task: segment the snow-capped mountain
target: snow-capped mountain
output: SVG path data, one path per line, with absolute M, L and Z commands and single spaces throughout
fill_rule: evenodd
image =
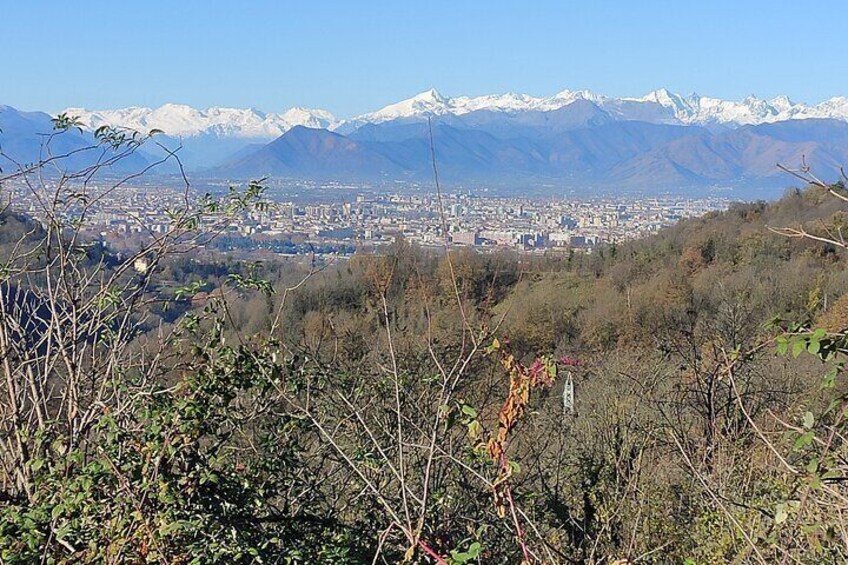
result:
M 184 105 L 166 104 L 158 108 L 132 107 L 123 109 L 91 111 L 84 108 L 68 108 L 64 112 L 79 117 L 84 125 L 93 130 L 103 125 L 125 127 L 144 132 L 157 128 L 172 137 L 189 137 L 203 135 L 244 138 L 271 139 L 278 137 L 295 126 L 300 125 L 315 128 L 333 128 L 339 121 L 328 111 L 295 107 L 281 114 L 264 113 L 255 109 L 242 109 L 215 107 L 200 110 Z
M 768 100 L 758 98 L 752 95 L 740 101 L 731 101 L 708 97 L 702 97 L 694 93 L 684 97 L 661 88 L 641 98 L 624 98 L 620 100 L 641 103 L 657 104 L 670 110 L 677 122 L 689 125 L 702 125 L 719 124 L 733 126 L 769 123 L 794 119 L 817 118 L 826 118 L 848 120 L 848 105 L 841 107 L 829 100 L 815 106 L 794 102 L 784 95 Z
M 662 88 L 641 97 L 612 98 L 586 90 L 565 90 L 547 98 L 511 93 L 500 95 L 448 98 L 432 88 L 413 97 L 339 123 L 334 131 L 295 128 L 253 153 L 246 153 L 216 169 L 227 177 L 276 176 L 298 178 L 343 180 L 427 179 L 432 173 L 427 142 L 431 130 L 439 152 L 440 173 L 459 182 L 503 183 L 516 186 L 545 179 L 573 187 L 599 186 L 630 187 L 694 187 L 726 183 L 741 187 L 786 186 L 778 163 L 794 165 L 806 160 L 827 179 L 839 174 L 839 165 L 848 162 L 848 98 L 834 98 L 815 106 L 794 102 L 785 96 L 766 100 L 751 96 L 737 102 L 695 95 L 682 96 Z M 430 131 L 422 121 L 434 116 Z
M 588 100 L 599 104 L 609 99 L 597 95 L 587 90 L 575 91 L 566 90 L 545 99 L 524 94 L 511 93 L 473 97 L 465 96 L 450 98 L 443 96 L 435 89 L 430 89 L 413 97 L 387 106 L 377 111 L 360 115 L 344 123 L 349 124 L 381 123 L 394 120 L 429 116 L 452 115 L 459 116 L 481 110 L 515 113 L 527 111 L 552 111 L 563 107 L 577 100 Z
M 662 88 L 641 97 L 612 98 L 586 90 L 565 90 L 549 97 L 537 97 L 512 93 L 474 97 L 465 96 L 453 98 L 445 97 L 433 88 L 406 100 L 389 105 L 375 112 L 363 114 L 344 123 L 354 125 L 445 115 L 459 116 L 481 110 L 514 113 L 534 111 L 556 111 L 580 99 L 591 102 L 618 119 L 689 125 L 722 125 L 732 127 L 807 118 L 827 118 L 848 121 L 848 97 L 835 97 L 814 106 L 793 102 L 786 95 L 767 100 L 751 96 L 739 101 L 730 101 L 691 94 L 685 97 Z
M 253 109 L 213 108 L 202 110 L 183 105 L 95 111 L 69 107 L 67 113 L 79 116 L 90 130 L 106 124 L 143 131 L 159 129 L 166 133 L 139 150 L 139 157 L 152 163 L 175 154 L 183 169 L 227 177 L 251 178 L 273 175 L 297 178 L 348 180 L 425 179 L 432 172 L 427 148 L 429 131 L 422 122 L 431 115 L 442 171 L 457 182 L 474 181 L 518 183 L 541 179 L 578 185 L 645 186 L 709 185 L 713 183 L 735 183 L 741 186 L 780 182 L 776 163 L 793 165 L 805 160 L 825 175 L 839 175 L 839 167 L 848 162 L 848 97 L 835 97 L 814 105 L 792 101 L 785 95 L 766 100 L 752 96 L 736 101 L 658 89 L 641 97 L 610 97 L 587 90 L 564 90 L 546 98 L 514 93 L 493 95 L 448 97 L 432 88 L 413 97 L 343 121 L 325 111 L 296 108 L 275 115 Z M 50 117 L 42 113 L 37 120 L 13 109 L 0 107 L 0 142 L 6 150 L 14 150 L 18 161 L 37 158 L 40 145 L 37 130 L 51 130 Z M 89 131 L 66 141 L 78 144 L 94 141 Z M 177 169 L 172 159 L 162 170 Z
M 617 120 L 635 120 L 656 123 L 686 125 L 713 125 L 733 127 L 808 118 L 827 118 L 848 121 L 848 97 L 835 97 L 816 105 L 792 102 L 786 95 L 768 100 L 750 96 L 740 101 L 725 100 L 692 94 L 685 96 L 661 88 L 641 97 L 610 97 L 587 90 L 564 90 L 546 98 L 514 93 L 479 96 L 446 97 L 433 88 L 410 98 L 346 120 L 340 120 L 325 110 L 295 107 L 279 114 L 262 112 L 258 110 L 214 107 L 201 110 L 184 105 L 166 104 L 158 108 L 134 107 L 112 110 L 89 110 L 82 108 L 67 108 L 66 112 L 80 117 L 85 125 L 93 129 L 105 124 L 145 131 L 156 128 L 175 138 L 207 135 L 232 138 L 271 139 L 278 137 L 298 125 L 347 133 L 364 124 L 377 124 L 397 120 L 423 119 L 427 116 L 461 116 L 478 111 L 500 112 L 510 114 L 557 111 L 579 100 L 591 102 Z

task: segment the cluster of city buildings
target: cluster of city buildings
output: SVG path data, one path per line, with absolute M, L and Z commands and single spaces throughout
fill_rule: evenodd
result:
M 729 201 L 719 197 L 695 199 L 676 197 L 653 198 L 619 197 L 576 199 L 501 197 L 466 193 L 424 194 L 405 191 L 360 193 L 351 190 L 318 200 L 274 198 L 260 209 L 251 210 L 229 220 L 223 231 L 229 235 L 261 243 L 281 239 L 314 242 L 323 246 L 342 245 L 347 249 L 358 243 L 376 246 L 392 242 L 399 237 L 426 246 L 458 245 L 492 249 L 505 247 L 528 251 L 556 248 L 591 248 L 602 243 L 617 242 L 650 234 L 681 219 L 725 208 Z M 82 227 L 95 235 L 106 238 L 128 234 L 153 234 L 168 231 L 175 211 L 196 204 L 198 195 L 180 190 L 152 185 L 119 187 L 89 198 Z M 7 187 L 5 189 L 14 207 L 38 218 L 44 206 L 28 187 Z M 97 195 L 97 189 L 89 187 L 90 194 Z

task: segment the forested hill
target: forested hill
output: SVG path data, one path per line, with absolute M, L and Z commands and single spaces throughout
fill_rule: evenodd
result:
M 819 188 L 789 191 L 780 201 L 733 204 L 729 210 L 681 222 L 653 236 L 641 240 L 599 248 L 592 253 L 551 254 L 541 258 L 510 254 L 481 255 L 469 250 L 455 250 L 454 265 L 462 295 L 493 315 L 505 316 L 503 329 L 523 351 L 551 351 L 577 353 L 633 347 L 638 341 L 659 341 L 660 333 L 686 329 L 680 324 L 715 324 L 715 317 L 739 326 L 729 329 L 728 339 L 753 339 L 773 316 L 783 316 L 799 322 L 825 315 L 848 289 L 848 278 L 843 274 L 845 258 L 833 245 L 776 234 L 780 228 L 804 228 L 814 234 L 836 234 L 846 220 L 843 202 Z M 309 288 L 294 303 L 299 310 L 292 320 L 304 321 L 323 309 L 331 316 L 361 316 L 372 258 L 356 256 L 349 265 L 321 280 L 321 298 L 311 296 Z M 432 276 L 433 292 L 450 293 L 447 265 L 421 252 L 399 246 L 395 277 L 413 279 L 416 268 L 424 280 Z M 402 284 L 395 298 L 407 307 L 415 299 Z
M 323 265 L 289 258 L 253 262 L 177 247 L 168 255 L 158 246 L 154 265 L 143 273 L 133 270 L 133 257 L 92 257 L 92 246 L 73 245 L 57 235 L 39 254 L 28 244 L 21 254 L 11 243 L 28 231 L 37 251 L 40 232 L 21 217 L 3 216 L 0 243 L 9 255 L 1 286 L 27 291 L 26 308 L 5 300 L 0 311 L 0 562 L 129 562 L 205 563 L 775 563 L 788 555 L 793 562 L 845 562 L 847 522 L 834 507 L 847 509 L 842 481 L 848 476 L 844 351 L 848 351 L 848 274 L 840 238 L 847 226 L 843 186 L 792 191 L 775 203 L 734 204 L 728 211 L 688 220 L 637 242 L 540 256 L 512 252 L 481 253 L 469 248 L 433 253 L 400 241 L 383 252 Z M 35 342 L 16 339 L 24 315 L 46 311 Z
M 844 203 L 821 189 L 815 187 L 805 191 L 791 190 L 781 201 L 731 205 L 730 210 L 684 221 L 646 239 L 600 249 L 596 254 L 567 260 L 564 272 L 537 273 L 522 280 L 514 294 L 519 304 L 508 306 L 516 335 L 548 328 L 545 342 L 530 345 L 550 347 L 570 342 L 579 349 L 628 345 L 632 338 L 658 339 L 657 331 L 669 331 L 699 320 L 712 324 L 712 316 L 732 316 L 739 326 L 732 331 L 742 333 L 734 338 L 752 337 L 771 316 L 785 315 L 796 320 L 819 316 L 846 292 L 845 259 L 834 245 L 788 237 L 774 232 L 784 228 L 804 229 L 813 234 L 837 237 L 847 220 Z
M 576 562 L 590 562 L 603 556 L 636 556 L 658 550 L 655 562 L 715 563 L 738 559 L 757 562 L 755 550 L 767 555 L 824 556 L 825 561 L 841 554 L 824 540 L 837 522 L 825 507 L 833 493 L 823 493 L 787 528 L 773 518 L 794 505 L 806 479 L 787 471 L 820 456 L 789 425 L 808 413 L 822 416 L 820 435 L 835 429 L 825 412 L 835 393 L 820 386 L 828 370 L 815 355 L 790 356 L 780 352 L 788 346 L 798 355 L 798 344 L 820 351 L 800 338 L 817 325 L 838 333 L 848 328 L 848 276 L 844 251 L 836 245 L 774 233 L 784 228 L 803 229 L 812 234 L 839 237 L 846 227 L 845 203 L 823 188 L 789 191 L 780 201 L 735 204 L 726 211 L 684 221 L 653 236 L 593 252 L 535 257 L 510 253 L 482 255 L 470 250 L 454 250 L 449 261 L 400 244 L 383 257 L 356 256 L 346 265 L 325 273 L 288 299 L 286 325 L 289 338 L 345 375 L 356 375 L 343 386 L 364 398 L 383 390 L 367 380 L 386 353 L 379 289 L 384 288 L 401 371 L 408 376 L 410 411 L 427 397 L 431 353 L 449 360 L 469 346 L 463 339 L 464 317 L 472 327 L 487 326 L 529 366 L 540 353 L 574 361 L 575 413 L 563 413 L 563 380 L 541 392 L 533 404 L 534 413 L 512 442 L 513 453 L 522 470 L 515 478 L 516 488 L 530 496 L 536 516 L 560 552 Z M 478 418 L 460 414 L 467 425 L 491 426 L 509 384 L 487 356 L 475 357 L 456 393 Z M 253 297 L 239 310 L 244 331 L 262 333 L 263 299 Z M 457 519 L 481 500 L 456 493 L 447 513 Z M 507 558 L 490 538 L 478 537 L 493 563 Z M 842 472 L 832 460 L 828 472 Z

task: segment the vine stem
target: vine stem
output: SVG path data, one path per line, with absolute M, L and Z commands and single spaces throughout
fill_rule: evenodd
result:
M 436 561 L 440 565 L 448 565 L 448 562 L 436 552 L 427 545 L 424 541 L 419 539 L 418 542 L 419 547 L 421 547 L 424 552 Z

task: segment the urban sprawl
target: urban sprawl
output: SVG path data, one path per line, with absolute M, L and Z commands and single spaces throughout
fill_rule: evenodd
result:
M 602 243 L 614 243 L 650 234 L 679 220 L 726 208 L 730 201 L 719 197 L 695 199 L 676 197 L 642 198 L 611 197 L 583 199 L 530 198 L 482 196 L 464 193 L 412 194 L 401 191 L 382 193 L 357 193 L 354 189 L 344 193 L 349 196 L 310 202 L 287 201 L 275 197 L 261 210 L 255 210 L 235 218 L 224 228 L 221 240 L 215 244 L 218 251 L 266 249 L 284 254 L 315 252 L 348 255 L 363 246 L 376 247 L 394 242 L 398 237 L 425 246 L 442 246 L 447 243 L 484 249 L 511 248 L 526 251 L 542 251 L 552 249 L 580 249 L 588 251 Z M 88 187 L 91 197 L 81 229 L 106 240 L 115 237 L 163 233 L 169 229 L 172 211 L 186 204 L 186 192 L 171 188 L 146 185 L 104 190 Z M 40 198 L 28 186 L 7 186 L 2 188 L 14 208 L 39 218 Z M 196 202 L 197 195 L 193 193 L 188 202 Z

